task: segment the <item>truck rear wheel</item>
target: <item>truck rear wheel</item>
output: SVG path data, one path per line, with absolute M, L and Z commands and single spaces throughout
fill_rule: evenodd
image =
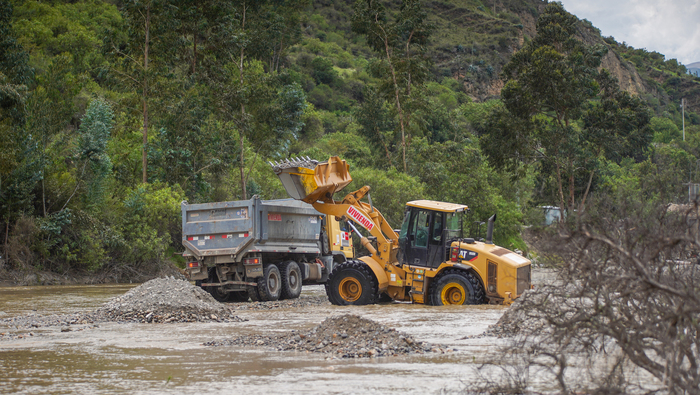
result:
M 231 294 L 223 291 L 222 287 L 207 286 L 202 288 L 213 296 L 213 298 L 218 301 L 223 303 L 231 300 Z M 220 283 L 217 272 L 216 267 L 208 267 L 208 283 Z
M 234 291 L 229 293 L 229 301 L 231 302 L 235 302 L 239 303 L 242 302 L 247 302 L 249 298 L 249 294 L 245 291 Z
M 484 289 L 479 281 L 472 272 L 453 269 L 447 269 L 440 275 L 435 280 L 429 293 L 429 304 L 437 306 L 444 305 L 457 305 L 480 304 L 484 302 Z
M 280 271 L 277 266 L 273 264 L 270 264 L 263 267 L 263 276 L 257 279 L 258 288 L 258 292 L 261 301 L 275 301 L 280 298 L 281 288 L 281 276 Z
M 302 288 L 302 274 L 299 265 L 294 261 L 287 261 L 280 264 L 281 284 L 281 299 L 294 299 L 300 296 Z
M 249 286 L 251 285 L 247 286 L 247 292 L 248 296 L 252 302 L 256 302 L 260 301 L 260 297 L 258 291 L 258 287 L 256 286 Z
M 353 260 L 349 260 L 335 267 L 328 280 L 325 286 L 327 295 L 331 303 L 335 305 L 364 305 L 376 303 L 377 293 L 377 280 L 368 266 L 364 262 Z

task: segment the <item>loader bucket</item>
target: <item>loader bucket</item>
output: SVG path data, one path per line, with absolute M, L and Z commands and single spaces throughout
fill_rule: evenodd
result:
M 280 163 L 269 163 L 279 178 L 290 197 L 312 204 L 319 200 L 330 201 L 334 193 L 340 191 L 352 181 L 349 171 L 349 167 L 345 161 L 337 157 L 332 157 L 326 162 L 320 162 L 307 158 L 287 160 Z

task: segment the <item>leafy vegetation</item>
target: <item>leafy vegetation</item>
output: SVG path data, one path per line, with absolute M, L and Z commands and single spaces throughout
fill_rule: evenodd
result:
M 179 203 L 245 199 L 255 194 L 265 199 L 287 197 L 266 161 L 302 155 L 321 160 L 337 154 L 350 162 L 355 186 L 371 185 L 374 204 L 398 227 L 406 201 L 419 198 L 465 203 L 471 208 L 473 235 L 491 214 L 498 212 L 495 241 L 510 248 L 527 249 L 519 233 L 522 225 L 538 224 L 537 205 L 564 205 L 582 209 L 586 196 L 642 197 L 662 204 L 687 200 L 687 182 L 700 182 L 696 160 L 700 157 L 700 119 L 694 111 L 700 103 L 700 81 L 686 74 L 677 62 L 600 37 L 595 28 L 558 8 L 556 17 L 566 21 L 567 32 L 547 30 L 545 5 L 541 0 L 360 1 L 293 1 L 81 0 L 70 2 L 25 0 L 0 0 L 0 142 L 0 269 L 107 272 L 120 279 L 158 269 L 180 248 Z M 614 78 L 621 72 L 639 75 L 645 90 L 632 95 L 619 88 Z M 601 71 L 596 69 L 606 50 L 620 59 L 621 70 Z M 559 96 L 547 97 L 539 90 L 554 82 L 553 71 L 561 72 Z M 681 96 L 687 100 L 685 141 L 678 106 Z M 534 160 L 533 152 L 543 153 L 552 160 Z

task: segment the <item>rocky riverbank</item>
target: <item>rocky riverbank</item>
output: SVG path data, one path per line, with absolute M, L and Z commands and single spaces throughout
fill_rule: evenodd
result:
M 121 296 L 113 298 L 93 312 L 45 316 L 32 314 L 0 320 L 0 325 L 21 329 L 48 327 L 54 326 L 64 328 L 97 324 L 102 322 L 173 323 L 196 322 L 240 322 L 246 320 L 236 315 L 234 306 L 219 303 L 210 294 L 187 281 L 170 277 L 149 280 Z

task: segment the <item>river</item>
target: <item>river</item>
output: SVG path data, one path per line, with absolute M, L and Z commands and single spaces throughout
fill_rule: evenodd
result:
M 236 323 L 139 324 L 101 323 L 97 325 L 72 326 L 73 330 L 63 333 L 60 327 L 47 327 L 19 330 L 0 326 L 0 332 L 5 334 L 0 341 L 0 393 L 55 394 L 171 393 L 176 394 L 209 393 L 215 394 L 246 393 L 380 393 L 384 394 L 456 392 L 466 388 L 476 377 L 476 367 L 495 351 L 501 340 L 494 338 L 464 339 L 468 335 L 478 335 L 500 318 L 505 307 L 487 305 L 433 307 L 401 303 L 358 307 L 312 306 L 273 310 L 242 310 L 236 313 L 249 321 Z M 254 347 L 205 347 L 202 343 L 250 333 L 272 333 L 282 331 L 311 329 L 328 317 L 342 314 L 356 314 L 413 335 L 417 340 L 446 345 L 458 349 L 454 352 L 365 359 L 328 359 L 324 354 L 276 351 Z M 133 285 L 15 287 L 0 288 L 0 318 L 31 314 L 49 315 L 91 311 L 113 297 L 127 292 Z M 304 295 L 324 294 L 321 286 L 304 287 Z

